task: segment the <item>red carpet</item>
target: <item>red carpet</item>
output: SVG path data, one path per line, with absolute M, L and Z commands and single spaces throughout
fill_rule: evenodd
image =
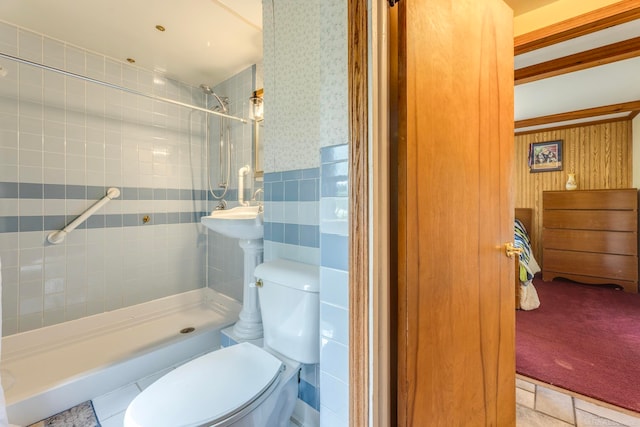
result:
M 640 413 L 640 294 L 631 294 L 616 290 L 564 281 L 543 282 L 537 275 L 533 281 L 541 302 L 540 308 L 532 311 L 516 311 L 516 370 L 519 374 L 621 407 Z

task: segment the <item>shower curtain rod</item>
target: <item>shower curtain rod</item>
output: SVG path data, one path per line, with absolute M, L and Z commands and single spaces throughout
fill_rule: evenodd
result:
M 114 84 L 67 71 L 28 60 L 0 52 L 0 57 L 12 60 L 24 64 L 50 71 L 62 74 L 66 76 L 77 78 L 89 82 L 97 84 L 114 89 L 141 96 L 151 99 L 184 107 L 227 118 L 239 121 L 243 123 L 249 123 L 245 119 L 233 116 L 204 108 L 185 103 L 171 99 L 148 94 L 146 93 Z

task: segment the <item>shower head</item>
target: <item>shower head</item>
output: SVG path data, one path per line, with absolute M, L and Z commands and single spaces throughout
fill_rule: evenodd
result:
M 213 94 L 213 90 L 209 86 L 205 84 L 201 84 L 200 87 L 203 91 L 204 93 L 209 95 L 212 94 Z
M 201 84 L 200 87 L 206 95 L 212 95 L 218 102 L 223 113 L 227 113 L 228 112 L 226 98 L 222 99 L 215 93 L 213 91 L 210 86 L 209 86 L 205 84 Z
M 212 92 L 211 95 L 216 98 L 221 108 L 223 113 L 227 113 L 228 112 L 227 107 L 227 98 L 221 99 L 217 94 Z

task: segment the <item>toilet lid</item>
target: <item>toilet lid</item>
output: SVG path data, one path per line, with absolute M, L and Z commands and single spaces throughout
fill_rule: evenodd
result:
M 124 427 L 160 427 L 197 426 L 223 419 L 247 406 L 256 399 L 272 384 L 276 381 L 281 370 L 282 362 L 270 353 L 254 345 L 246 343 L 236 345 L 212 352 L 188 362 L 167 374 L 151 385 L 136 397 L 129 406 L 125 415 Z

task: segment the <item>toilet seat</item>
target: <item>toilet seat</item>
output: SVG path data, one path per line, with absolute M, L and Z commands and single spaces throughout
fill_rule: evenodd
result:
M 268 352 L 250 343 L 243 343 L 212 352 L 188 362 L 165 375 L 146 389 L 133 400 L 126 411 L 124 423 L 124 427 L 167 427 L 213 425 L 251 409 L 253 405 L 259 404 L 278 384 L 283 362 Z

